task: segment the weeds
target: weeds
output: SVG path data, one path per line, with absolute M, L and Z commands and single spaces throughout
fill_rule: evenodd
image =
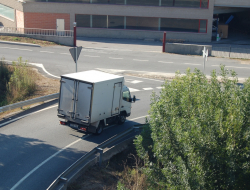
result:
M 17 61 L 12 63 L 12 66 L 7 66 L 4 62 L 4 60 L 1 61 L 0 68 L 0 77 L 1 81 L 0 86 L 1 93 L 0 94 L 0 106 L 2 106 L 24 100 L 28 97 L 32 95 L 36 90 L 35 78 L 34 71 L 27 67 L 27 63 L 23 61 L 21 57 L 19 57 Z

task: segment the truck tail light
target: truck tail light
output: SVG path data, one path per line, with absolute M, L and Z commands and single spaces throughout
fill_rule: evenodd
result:
M 86 128 L 82 127 L 80 127 L 80 131 L 81 130 L 86 132 L 88 130 Z
M 66 122 L 62 121 L 60 121 L 61 126 L 62 125 L 66 125 Z

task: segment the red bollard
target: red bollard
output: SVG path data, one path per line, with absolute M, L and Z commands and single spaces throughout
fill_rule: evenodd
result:
M 76 26 L 74 26 L 74 47 L 76 47 Z
M 166 32 L 164 32 L 163 37 L 163 43 L 162 52 L 165 52 L 166 38 Z

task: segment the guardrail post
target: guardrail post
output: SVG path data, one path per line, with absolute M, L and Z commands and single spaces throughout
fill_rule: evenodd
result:
M 104 149 L 96 147 L 96 149 L 100 155 L 99 158 L 99 166 L 103 165 L 102 164 L 102 160 L 103 150 Z

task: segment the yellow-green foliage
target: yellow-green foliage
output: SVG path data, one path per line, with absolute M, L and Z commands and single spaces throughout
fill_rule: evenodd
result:
M 23 61 L 21 57 L 19 57 L 17 61 L 12 63 L 12 67 L 4 65 L 4 60 L 1 61 L 0 70 L 0 75 L 1 83 L 0 88 L 1 92 L 0 99 L 0 106 L 1 106 L 13 103 L 24 100 L 35 92 L 36 88 L 34 72 L 29 68 L 27 67 L 27 63 Z

